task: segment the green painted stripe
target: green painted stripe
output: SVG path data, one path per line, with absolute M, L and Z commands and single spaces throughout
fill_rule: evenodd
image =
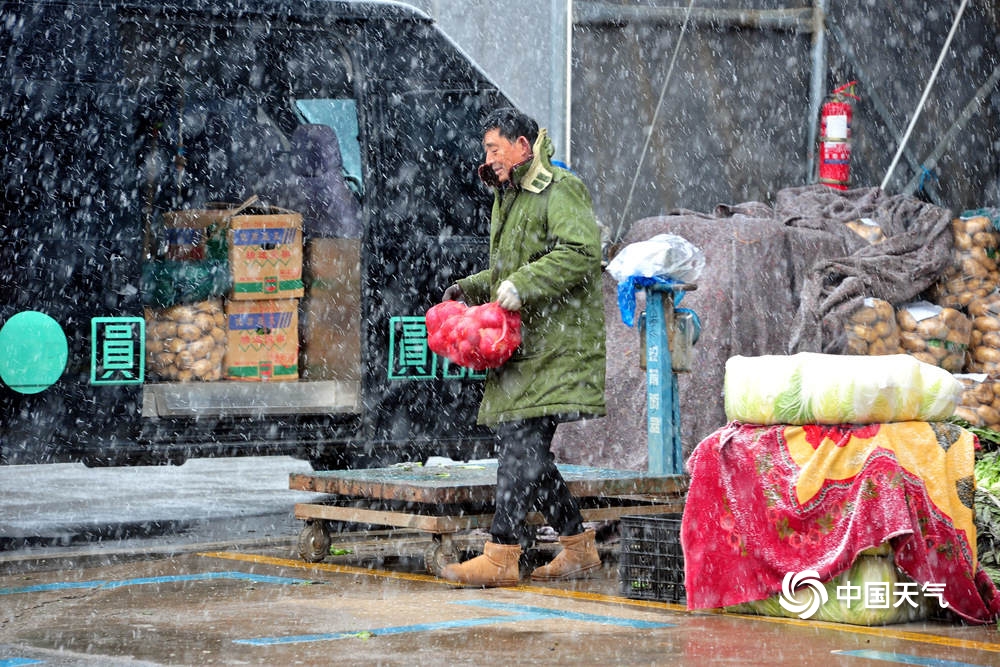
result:
M 227 375 L 231 377 L 257 377 L 260 373 L 260 368 L 258 364 L 253 366 L 229 366 L 227 369 Z M 298 374 L 298 368 L 296 364 L 292 366 L 274 366 L 272 370 L 272 377 L 294 376 Z
M 250 293 L 267 295 L 271 293 L 304 289 L 304 282 L 300 279 L 291 280 L 278 281 L 275 289 L 269 291 L 264 287 L 269 284 L 265 281 L 241 282 L 235 282 L 233 286 L 234 293 L 248 294 Z

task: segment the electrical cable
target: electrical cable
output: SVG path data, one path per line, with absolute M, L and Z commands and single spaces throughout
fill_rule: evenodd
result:
M 694 4 L 694 0 L 690 0 L 676 45 L 668 67 L 668 71 L 659 96 L 640 157 L 619 222 L 612 236 L 612 240 L 617 242 L 623 232 L 624 222 L 631 204 L 632 196 L 648 150 L 656 123 L 674 67 L 678 53 L 688 25 L 691 12 Z
M 968 2 L 968 0 L 962 0 L 961 4 L 930 77 L 925 87 L 921 98 L 891 163 L 880 186 L 884 190 L 892 174 L 909 139 L 911 133 L 921 113 L 932 86 L 938 73 Z

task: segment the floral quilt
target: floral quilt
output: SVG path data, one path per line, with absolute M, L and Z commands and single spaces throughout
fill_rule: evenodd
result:
M 860 551 L 890 542 L 897 567 L 916 582 L 933 586 L 949 609 L 970 622 L 988 622 L 1000 615 L 1000 593 L 978 565 L 973 505 L 976 436 L 956 425 L 940 422 L 906 422 L 864 425 L 819 426 L 751 425 L 733 421 L 702 440 L 687 462 L 691 480 L 680 534 L 685 556 L 687 601 L 690 609 L 721 607 L 768 598 L 780 593 L 786 573 L 815 570 L 825 582 L 848 569 Z

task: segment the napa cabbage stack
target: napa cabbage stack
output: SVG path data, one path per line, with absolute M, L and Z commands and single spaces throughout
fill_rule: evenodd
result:
M 943 421 L 952 415 L 961 399 L 962 385 L 950 372 L 907 355 L 864 356 L 800 353 L 795 355 L 735 356 L 727 360 L 724 384 L 725 411 L 728 420 L 752 424 L 864 424 L 909 421 Z

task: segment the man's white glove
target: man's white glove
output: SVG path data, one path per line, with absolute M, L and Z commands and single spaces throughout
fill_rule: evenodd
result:
M 509 280 L 505 280 L 499 284 L 497 291 L 497 301 L 500 306 L 506 310 L 511 311 L 516 311 L 520 310 L 522 303 L 515 287 Z

